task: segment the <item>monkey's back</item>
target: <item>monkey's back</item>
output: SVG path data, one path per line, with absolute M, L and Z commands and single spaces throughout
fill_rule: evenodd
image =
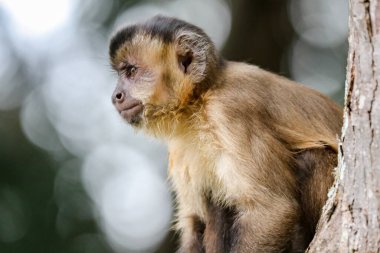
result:
M 216 96 L 210 95 L 210 109 L 220 111 L 232 118 L 236 123 L 240 121 L 248 124 L 254 127 L 267 128 L 269 132 L 275 134 L 277 138 L 286 144 L 290 150 L 299 150 L 324 146 L 328 146 L 337 152 L 337 137 L 340 133 L 342 122 L 342 112 L 341 108 L 326 96 L 314 90 L 285 78 L 263 70 L 255 66 L 242 63 L 228 62 L 227 74 L 223 75 L 229 77 L 223 81 L 221 86 L 213 92 Z M 214 96 L 218 100 L 213 100 Z M 260 126 L 256 125 L 260 122 Z

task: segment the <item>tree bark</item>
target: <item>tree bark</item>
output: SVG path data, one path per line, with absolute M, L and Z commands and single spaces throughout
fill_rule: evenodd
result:
M 350 0 L 350 11 L 349 24 L 350 30 L 345 103 L 344 124 L 340 141 L 339 163 L 336 172 L 336 181 L 334 186 L 331 190 L 318 227 L 317 233 L 309 247 L 308 252 L 314 252 L 318 253 L 325 252 L 380 252 L 380 90 L 379 86 L 380 72 L 380 0 Z

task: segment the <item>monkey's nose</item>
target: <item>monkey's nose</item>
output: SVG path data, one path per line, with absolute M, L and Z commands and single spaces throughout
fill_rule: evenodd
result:
M 118 91 L 114 93 L 112 97 L 113 103 L 122 103 L 124 101 L 125 97 L 125 96 L 124 92 Z

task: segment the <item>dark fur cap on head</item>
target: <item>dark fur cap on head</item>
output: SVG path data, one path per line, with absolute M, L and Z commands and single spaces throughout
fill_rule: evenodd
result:
M 157 38 L 161 40 L 165 43 L 174 43 L 177 35 L 181 31 L 186 31 L 191 32 L 200 36 L 207 39 L 209 44 L 213 42 L 208 37 L 203 30 L 196 26 L 179 19 L 165 16 L 157 15 L 144 23 L 132 25 L 124 28 L 119 31 L 115 34 L 111 40 L 109 50 L 109 54 L 111 58 L 115 56 L 117 50 L 126 42 L 130 40 L 138 33 L 144 32 L 145 34 L 149 35 L 153 38 Z

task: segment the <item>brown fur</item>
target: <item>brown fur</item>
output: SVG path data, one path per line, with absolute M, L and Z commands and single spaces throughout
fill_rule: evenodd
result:
M 322 149 L 312 149 L 303 151 L 296 155 L 296 167 L 298 171 L 300 202 L 303 209 L 303 215 L 301 223 L 303 224 L 304 234 L 307 240 L 311 241 L 323 206 L 325 202 L 328 191 L 333 182 L 333 178 L 331 176 L 331 171 L 324 169 L 332 164 L 337 164 L 337 157 L 335 152 L 329 148 Z
M 184 22 L 167 18 L 157 17 L 159 24 L 171 23 L 163 28 L 161 38 L 157 34 L 159 27 L 153 30 L 147 25 L 138 26 L 140 30 L 132 35 L 116 35 L 117 46 L 111 44 L 112 56 L 111 61 L 116 70 L 122 61 L 135 62 L 141 67 L 142 76 L 133 80 L 120 79 L 118 88 L 144 104 L 141 120 L 136 126 L 149 134 L 166 140 L 169 148 L 169 176 L 178 200 L 176 227 L 182 234 L 180 252 L 208 253 L 231 252 L 302 252 L 311 239 L 330 185 L 333 179 L 332 171 L 336 163 L 337 139 L 341 126 L 341 109 L 326 97 L 315 91 L 249 64 L 220 61 L 211 42 L 203 33 Z M 178 59 L 190 50 L 194 57 L 188 72 L 184 73 Z M 172 36 L 167 35 L 169 25 L 177 27 Z M 119 38 L 130 38 L 124 44 Z M 203 59 L 203 53 L 210 57 Z
M 239 233 L 238 227 L 234 225 L 238 217 L 237 211 L 230 207 L 222 207 L 215 203 L 210 199 L 207 206 L 209 220 L 208 218 L 205 228 L 203 242 L 204 248 L 206 252 L 231 252 L 236 248 L 237 244 L 237 240 Z

